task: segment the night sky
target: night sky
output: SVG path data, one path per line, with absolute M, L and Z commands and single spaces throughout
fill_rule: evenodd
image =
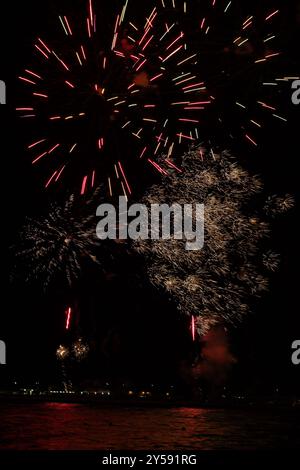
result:
M 119 261 L 105 277 L 91 270 L 77 288 L 77 295 L 84 311 L 81 329 L 95 346 L 95 352 L 85 372 L 86 376 L 139 383 L 180 383 L 180 363 L 193 359 L 194 349 L 190 336 L 188 321 L 180 316 L 173 305 L 147 283 L 141 262 L 120 253 Z M 275 222 L 271 245 L 282 254 L 281 272 L 272 275 L 270 290 L 257 304 L 252 315 L 241 324 L 229 331 L 230 347 L 237 360 L 229 380 L 232 386 L 252 390 L 256 385 L 268 392 L 279 386 L 282 393 L 293 394 L 298 386 L 299 368 L 291 364 L 291 343 L 300 336 L 300 322 L 298 302 L 299 260 L 297 220 L 297 210 L 293 209 L 289 215 Z M 7 105 L 0 107 L 1 126 L 2 198 L 2 233 L 5 238 L 5 261 L 8 248 L 15 244 L 25 216 L 40 213 L 49 201 L 41 188 L 38 172 L 33 172 L 27 155 L 24 151 L 25 130 L 15 116 L 14 110 L 20 86 L 16 79 L 30 55 L 33 40 L 40 31 L 52 31 L 55 14 L 59 10 L 71 11 L 79 2 L 70 1 L 29 1 L 1 5 L 1 48 L 0 79 L 7 82 Z M 3 264 L 4 281 L 0 322 L 0 338 L 7 343 L 7 366 L 0 369 L 0 384 L 9 382 L 14 378 L 25 381 L 40 380 L 48 384 L 57 379 L 56 348 L 64 339 L 64 308 L 70 301 L 70 293 L 58 285 L 46 294 L 40 293 L 37 287 L 14 282 L 8 279 L 11 268 L 11 248 L 9 260 Z M 283 114 L 289 117 L 288 125 L 272 121 L 265 127 L 263 140 L 257 151 L 237 140 L 232 143 L 233 151 L 244 166 L 254 173 L 261 175 L 265 185 L 266 194 L 291 194 L 298 198 L 299 178 L 298 174 L 299 142 L 299 108 L 291 103 L 291 91 L 286 87 L 286 95 L 280 95 Z M 299 75 L 299 2 L 279 0 L 268 3 L 281 6 L 284 12 L 283 37 L 284 60 L 281 65 L 283 74 Z M 138 191 L 139 195 L 157 178 L 151 173 L 139 179 Z M 217 131 L 217 139 L 224 147 L 228 146 L 228 140 Z M 243 0 L 243 4 L 251 3 L 259 6 L 261 2 Z M 90 324 L 95 325 L 91 333 Z

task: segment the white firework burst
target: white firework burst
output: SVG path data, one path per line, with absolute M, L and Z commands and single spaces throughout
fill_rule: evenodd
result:
M 263 188 L 261 181 L 240 167 L 227 151 L 219 155 L 201 148 L 193 148 L 183 158 L 183 171 L 181 175 L 166 176 L 161 185 L 153 186 L 146 195 L 143 202 L 147 205 L 154 203 L 189 204 L 200 203 L 205 205 L 205 242 L 202 250 L 187 252 L 184 240 L 138 240 L 133 243 L 133 249 L 144 257 L 148 276 L 152 284 L 166 292 L 183 313 L 194 316 L 200 335 L 216 323 L 223 322 L 235 324 L 248 312 L 253 298 L 261 295 L 268 287 L 268 280 L 261 262 L 263 251 L 263 241 L 268 238 L 270 227 L 263 208 L 257 207 Z M 265 264 L 272 265 L 272 269 L 277 267 L 277 258 L 269 253 L 263 260 Z
M 93 211 L 86 211 L 90 206 L 90 201 L 87 202 L 83 209 L 79 204 L 75 203 L 75 199 L 73 195 L 61 206 L 56 204 L 51 207 L 50 211 L 46 216 L 38 217 L 34 219 L 28 219 L 21 233 L 21 248 L 17 251 L 16 256 L 25 267 L 27 281 L 36 280 L 40 282 L 46 287 L 57 278 L 65 280 L 70 285 L 80 276 L 82 269 L 83 261 L 88 260 L 93 263 L 100 264 L 96 256 L 97 247 L 99 247 L 99 241 L 96 236 Z

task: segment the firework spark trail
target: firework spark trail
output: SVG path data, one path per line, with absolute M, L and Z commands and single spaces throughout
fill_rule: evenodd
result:
M 190 112 L 201 112 L 211 103 L 205 85 L 196 72 L 192 74 L 190 70 L 197 61 L 197 54 L 191 54 L 187 49 L 184 31 L 174 23 L 169 25 L 165 19 L 167 5 L 157 4 L 141 23 L 132 17 L 129 0 L 114 18 L 110 41 L 99 46 L 99 39 L 103 39 L 96 26 L 97 6 L 93 0 L 87 0 L 87 6 L 81 25 L 75 26 L 71 15 L 59 15 L 58 20 L 59 31 L 62 36 L 61 45 L 54 45 L 54 39 L 38 37 L 34 45 L 37 63 L 33 70 L 26 68 L 19 78 L 26 85 L 33 104 L 16 108 L 21 117 L 34 117 L 43 124 L 45 138 L 35 138 L 36 144 L 27 146 L 32 156 L 32 163 L 48 173 L 43 187 L 48 188 L 73 178 L 73 164 L 81 170 L 81 179 L 78 192 L 83 195 L 97 183 L 98 174 L 103 179 L 109 177 L 111 193 L 117 184 L 121 185 L 124 193 L 130 195 L 132 191 L 126 168 L 126 157 L 120 162 L 120 154 L 115 161 L 113 153 L 122 154 L 129 141 L 127 135 L 132 137 L 132 152 L 136 153 L 137 158 L 149 163 L 158 171 L 158 167 L 150 162 L 165 151 L 170 159 L 177 154 L 177 147 L 185 145 L 197 137 L 200 119 L 190 117 Z M 116 160 L 121 171 L 122 179 L 116 182 L 113 173 L 107 167 L 113 168 Z M 172 7 L 176 11 L 178 4 L 186 13 L 187 3 L 176 2 Z M 202 106 L 197 108 L 191 105 L 201 100 Z M 179 79 L 188 76 L 189 83 Z M 90 128 L 96 129 L 91 133 L 85 130 Z M 74 144 L 74 134 L 79 137 Z M 34 154 L 36 145 L 40 152 Z M 57 141 L 52 142 L 57 133 Z
M 195 341 L 196 337 L 196 329 L 195 318 L 192 314 L 191 326 L 191 330 L 192 336 L 193 341 Z
M 68 330 L 69 330 L 70 326 L 71 317 L 72 311 L 71 307 L 69 307 L 66 312 L 66 324 L 65 329 Z

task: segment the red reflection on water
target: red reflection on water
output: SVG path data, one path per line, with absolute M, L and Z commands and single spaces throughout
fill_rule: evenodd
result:
M 69 403 L 63 403 L 49 402 L 51 403 L 46 403 L 43 405 L 47 408 L 57 409 L 59 410 L 63 409 L 67 409 L 67 410 L 76 408 L 80 405 L 79 404 Z

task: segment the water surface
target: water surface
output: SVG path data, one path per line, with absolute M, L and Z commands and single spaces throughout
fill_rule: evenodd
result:
M 62 403 L 16 404 L 2 404 L 0 406 L 0 448 L 15 450 L 168 450 L 216 450 L 231 449 L 235 450 L 256 449 L 300 448 L 300 435 L 299 412 L 272 410 L 263 411 L 257 410 L 231 410 L 188 408 L 177 408 L 109 407 L 105 408 L 94 405 Z

